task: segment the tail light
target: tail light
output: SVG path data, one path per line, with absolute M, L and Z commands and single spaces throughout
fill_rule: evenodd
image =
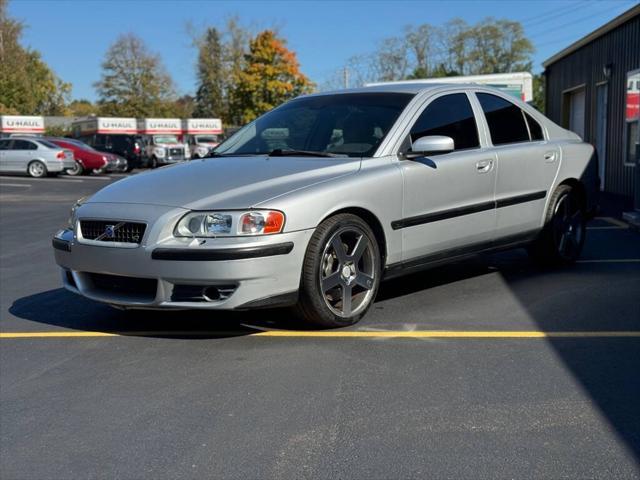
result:
M 140 147 L 138 143 L 136 142 L 134 145 L 134 152 L 135 154 L 139 154 L 140 152 Z
M 57 153 L 56 158 L 59 159 L 65 159 L 65 152 L 63 151 L 61 151 Z

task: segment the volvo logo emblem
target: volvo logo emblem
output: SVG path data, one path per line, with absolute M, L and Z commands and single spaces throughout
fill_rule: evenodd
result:
M 104 236 L 107 238 L 113 238 L 115 237 L 115 233 L 116 227 L 115 225 L 106 225 L 104 233 Z

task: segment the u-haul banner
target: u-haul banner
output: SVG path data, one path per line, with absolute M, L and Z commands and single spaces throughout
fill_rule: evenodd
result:
M 0 132 L 7 133 L 44 133 L 44 117 L 38 116 L 22 116 L 2 115 L 0 118 Z
M 221 119 L 215 118 L 199 118 L 197 119 L 187 119 L 182 121 L 182 129 L 184 134 L 219 134 L 223 133 Z
M 144 134 L 158 134 L 167 133 L 180 134 L 182 131 L 181 120 L 176 118 L 165 119 L 157 118 L 147 118 L 138 120 L 138 132 Z
M 134 118 L 118 117 L 95 117 L 74 122 L 74 130 L 79 134 L 88 134 L 99 133 L 103 134 L 107 133 L 114 134 L 137 134 L 137 128 L 136 121 Z

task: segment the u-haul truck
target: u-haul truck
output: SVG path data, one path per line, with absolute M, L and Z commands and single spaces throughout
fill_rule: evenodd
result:
M 221 119 L 215 118 L 194 118 L 182 120 L 182 130 L 183 138 L 190 150 L 192 158 L 202 158 L 207 156 L 211 150 L 220 143 L 220 138 L 223 132 Z
M 139 119 L 137 123 L 138 133 L 142 135 L 145 141 L 145 154 L 149 160 L 149 164 L 152 168 L 157 166 L 180 162 L 189 159 L 189 154 L 188 147 L 178 139 L 182 132 L 182 125 L 180 119 L 144 118 L 146 119 Z
M 476 84 L 491 86 L 497 88 L 518 98 L 526 102 L 533 101 L 533 77 L 531 73 L 527 72 L 514 72 L 514 73 L 462 76 L 435 78 L 390 82 L 380 82 L 365 84 L 365 86 L 370 86 L 381 85 L 387 83 L 399 84 L 406 83 L 453 83 Z
M 40 135 L 44 134 L 44 117 L 40 116 L 28 116 L 6 115 L 0 115 L 0 138 L 5 137 L 9 137 L 13 135 Z

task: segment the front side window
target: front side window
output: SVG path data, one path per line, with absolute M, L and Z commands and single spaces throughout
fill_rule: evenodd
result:
M 0 140 L 0 150 L 8 150 L 9 148 L 9 146 L 10 140 Z
M 476 93 L 477 97 L 483 110 L 489 129 L 493 145 L 499 145 L 529 141 L 529 134 L 522 110 L 512 103 L 502 98 L 495 95 L 484 93 Z
M 410 132 L 412 142 L 423 136 L 441 135 L 451 137 L 454 141 L 454 150 L 459 150 L 479 147 L 479 139 L 477 126 L 472 108 L 466 94 L 459 93 L 444 96 L 437 98 L 430 103 L 420 115 Z
M 373 93 L 351 93 L 302 97 L 291 101 L 278 108 L 267 113 L 242 129 L 216 148 L 215 153 L 219 155 L 245 155 L 268 154 L 277 150 L 315 152 L 319 154 L 354 157 L 367 157 L 373 155 L 402 111 L 413 97 L 413 94 L 371 92 Z

